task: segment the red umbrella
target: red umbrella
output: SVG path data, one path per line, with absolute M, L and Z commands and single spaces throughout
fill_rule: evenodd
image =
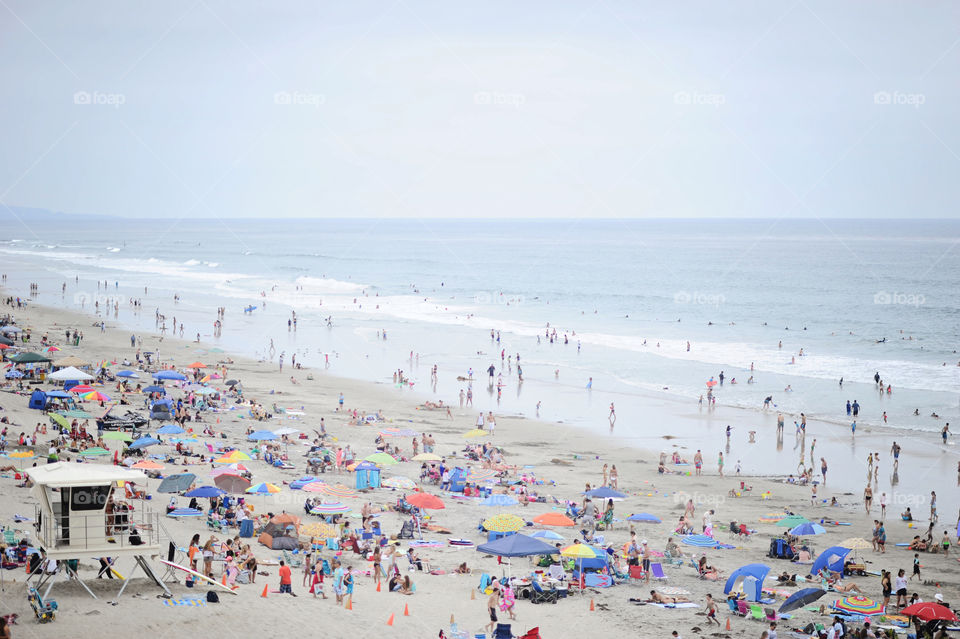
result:
M 431 509 L 436 510 L 445 508 L 444 502 L 437 497 L 426 493 L 418 493 L 406 498 L 407 503 L 422 509 Z
M 78 385 L 71 388 L 69 392 L 77 393 L 80 394 L 92 392 L 96 390 L 92 387 L 88 385 L 84 384 L 85 385 Z
M 900 611 L 900 614 L 911 617 L 917 617 L 926 622 L 934 620 L 957 621 L 958 619 L 956 615 L 951 609 L 939 604 L 931 602 L 921 602 L 907 607 Z

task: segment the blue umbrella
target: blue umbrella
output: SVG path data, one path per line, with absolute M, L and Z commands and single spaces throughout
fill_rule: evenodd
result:
M 633 521 L 655 523 L 662 523 L 662 520 L 654 515 L 647 513 L 640 513 L 636 514 L 633 514 L 626 518 L 629 521 Z
M 627 495 L 606 487 L 601 487 L 582 493 L 585 495 L 592 498 L 609 499 L 625 499 Z
M 478 552 L 505 557 L 511 557 L 537 555 L 553 555 L 559 552 L 554 546 L 528 536 L 520 534 L 513 534 L 476 547 Z
M 278 439 L 278 436 L 274 433 L 265 429 L 260 431 L 256 431 L 252 433 L 247 436 L 248 440 L 252 441 L 273 440 Z
M 196 509 L 188 508 L 178 508 L 171 511 L 166 516 L 173 517 L 192 517 L 203 516 L 204 512 L 200 510 Z
M 565 538 L 552 530 L 540 530 L 531 534 L 530 537 L 561 541 Z
M 508 495 L 500 494 L 492 494 L 488 497 L 479 503 L 484 506 L 496 506 L 500 507 L 505 506 L 510 506 L 518 504 L 518 500 Z
M 23 373 L 17 370 L 10 370 L 4 375 L 8 379 L 17 379 L 23 377 Z
M 820 588 L 805 588 L 794 593 L 786 599 L 779 609 L 779 612 L 788 612 L 805 606 L 819 599 L 826 594 L 826 591 Z
M 181 373 L 173 370 L 163 370 L 153 374 L 153 378 L 159 380 L 174 380 L 183 381 L 187 379 L 187 377 Z
M 139 378 L 139 376 L 136 372 L 128 370 L 124 370 L 117 373 L 116 374 L 117 377 L 132 378 Z
M 165 393 L 166 392 L 164 387 L 159 385 L 151 385 L 144 388 L 142 392 L 151 393 Z
M 792 534 L 797 536 L 814 535 L 822 534 L 826 532 L 824 527 L 818 524 L 808 522 L 799 525 L 789 531 Z
M 188 490 L 195 480 L 197 475 L 190 473 L 181 473 L 183 474 L 171 475 L 163 479 L 157 490 L 160 493 L 176 493 Z
M 159 428 L 157 431 L 158 434 L 170 435 L 181 434 L 185 432 L 183 428 L 175 424 L 166 424 Z
M 145 436 L 138 439 L 131 443 L 128 447 L 130 449 L 136 450 L 161 443 L 159 440 L 150 436 Z
M 681 538 L 681 542 L 688 545 L 703 547 L 711 547 L 716 548 L 724 546 L 714 538 L 704 535 L 694 535 L 688 535 Z
M 217 497 L 226 494 L 223 490 L 214 486 L 201 486 L 184 494 L 185 497 L 195 497 L 202 498 Z

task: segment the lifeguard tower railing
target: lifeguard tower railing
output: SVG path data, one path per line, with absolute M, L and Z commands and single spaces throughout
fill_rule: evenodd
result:
M 109 516 L 102 511 L 86 514 L 76 513 L 51 515 L 37 507 L 35 520 L 38 524 L 37 538 L 39 545 L 43 546 L 49 555 L 66 555 L 70 553 L 82 554 L 107 550 L 114 556 L 119 551 L 129 552 L 136 550 L 145 552 L 160 547 L 161 522 L 159 513 L 141 509 L 117 512 Z M 140 543 L 131 543 L 131 533 L 135 530 Z

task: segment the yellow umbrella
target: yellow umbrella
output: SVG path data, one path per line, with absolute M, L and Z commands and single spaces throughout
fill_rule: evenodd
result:
M 488 432 L 483 429 L 473 429 L 463 434 L 463 437 L 471 438 L 475 437 L 484 436 Z
M 14 458 L 23 459 L 30 458 L 34 457 L 34 452 L 30 451 L 20 451 L 9 454 L 9 457 Z
M 872 544 L 863 538 L 849 538 L 837 544 L 837 545 L 844 548 L 848 548 L 854 550 L 861 550 L 872 549 Z
M 583 559 L 584 558 L 593 558 L 597 556 L 594 550 L 585 544 L 574 544 L 560 550 L 560 553 L 562 557 Z
M 413 461 L 441 461 L 442 457 L 433 453 L 420 453 L 412 458 Z
M 483 521 L 483 526 L 486 530 L 496 532 L 516 532 L 526 526 L 525 522 L 521 517 L 511 514 L 498 514 Z
M 245 461 L 249 461 L 252 459 L 249 455 L 238 450 L 235 450 L 215 460 L 215 463 L 235 463 Z

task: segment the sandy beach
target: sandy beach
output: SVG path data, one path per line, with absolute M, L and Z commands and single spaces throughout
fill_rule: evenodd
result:
M 707 561 L 725 576 L 744 564 L 764 563 L 773 568 L 763 587 L 778 590 L 775 608 L 797 587 L 776 584 L 779 573 L 804 574 L 806 567 L 766 557 L 771 539 L 784 530 L 759 519 L 772 512 L 795 512 L 813 521 L 850 523 L 805 539 L 816 552 L 853 536 L 870 540 L 881 488 L 876 494 L 873 512 L 866 514 L 860 490 L 832 491 L 830 475 L 813 500 L 810 487 L 784 483 L 781 477 L 750 476 L 748 455 L 726 455 L 723 478 L 718 475 L 717 452 L 727 422 L 744 431 L 751 426 L 713 418 L 708 412 L 678 411 L 674 403 L 651 401 L 646 434 L 630 437 L 507 415 L 496 415 L 495 436 L 467 439 L 462 436 L 476 425 L 478 411 L 460 408 L 456 394 L 438 397 L 453 407 L 451 419 L 444 410 L 425 408 L 422 397 L 393 384 L 335 377 L 320 369 L 292 369 L 211 350 L 216 346 L 142 334 L 144 351 L 160 351 L 162 364 L 181 367 L 198 360 L 210 366 L 227 361 L 227 376 L 243 381 L 244 397 L 299 412 L 254 424 L 255 429 L 297 428 L 310 436 L 288 446 L 292 470 L 280 470 L 258 460 L 248 462 L 255 482 L 270 482 L 282 487 L 280 494 L 248 497 L 258 512 L 291 512 L 312 523 L 320 517 L 304 514 L 303 503 L 308 494 L 287 485 L 306 473 L 305 452 L 322 417 L 332 445 L 352 447 L 359 459 L 376 451 L 374 440 L 381 428 L 407 428 L 436 437 L 436 451 L 455 466 L 464 466 L 463 446 L 488 441 L 502 449 L 504 463 L 537 480 L 526 488 L 546 498 L 547 502 L 501 508 L 482 507 L 477 499 L 451 495 L 430 484 L 422 489 L 443 499 L 447 508 L 430 512 L 431 521 L 450 530 L 449 535 L 426 531 L 423 538 L 441 541 L 439 547 L 418 548 L 416 552 L 446 574 L 407 572 L 405 559 L 398 565 L 417 585 L 413 596 L 376 591 L 366 558 L 348 557 L 358 573 L 352 610 L 309 596 L 294 568 L 292 597 L 272 592 L 261 598 L 264 583 L 277 590 L 277 566 L 263 564 L 255 584 L 239 586 L 237 596 L 221 595 L 219 604 L 168 607 L 156 586 L 141 578 L 134 579 L 116 605 L 110 605 L 119 584 L 96 578 L 97 564 L 81 563 L 80 574 L 100 599 L 94 600 L 75 583 L 56 583 L 51 594 L 60 605 L 55 623 L 37 625 L 27 602 L 23 570 L 5 570 L 0 614 L 19 614 L 13 636 L 70 636 L 86 639 L 121 629 L 167 637 L 191 632 L 220 636 L 242 632 L 252 624 L 277 628 L 316 623 L 318 632 L 333 637 L 363 636 L 435 637 L 441 628 L 449 634 L 451 618 L 472 637 L 488 623 L 485 594 L 477 591 L 481 572 L 502 576 L 507 568 L 471 547 L 448 546 L 447 537 L 485 541 L 477 522 L 498 512 L 514 513 L 529 521 L 539 514 L 564 511 L 553 499 L 581 501 L 585 485 L 601 485 L 603 465 L 616 466 L 625 500 L 615 502 L 615 526 L 600 533 L 618 551 L 629 541 L 631 525 L 653 550 L 662 552 L 689 499 L 696 505 L 692 522 L 700 533 L 704 513 L 712 509 L 713 536 L 733 548 L 706 550 Z M 720 602 L 720 632 L 734 636 L 757 637 L 768 624 L 733 616 L 729 634 L 722 582 L 700 579 L 690 562 L 705 550 L 680 544 L 687 558 L 682 566 L 664 565 L 666 580 L 639 584 L 626 580 L 610 588 L 589 588 L 548 606 L 518 600 L 512 627 L 515 636 L 538 626 L 543 637 L 592 636 L 600 622 L 611 635 L 667 637 L 675 630 L 684 636 L 713 633 L 703 612 L 708 592 Z M 33 336 L 26 349 L 35 349 L 45 332 L 61 350 L 52 356 L 74 355 L 91 362 L 133 359 L 129 332 L 110 325 L 102 333 L 88 316 L 31 304 L 27 309 L 5 308 Z M 895 545 L 925 531 L 925 521 L 911 529 L 898 515 L 908 504 L 890 502 L 885 519 L 888 541 L 885 553 L 860 551 L 869 571 L 912 569 L 913 552 Z M 927 601 L 940 592 L 948 603 L 960 597 L 960 566 L 952 555 L 921 554 L 922 581 L 912 580 L 908 588 Z M 687 475 L 694 467 L 668 464 L 669 474 L 658 474 L 658 454 L 675 452 L 692 463 L 696 442 L 670 439 L 672 423 L 701 422 L 705 435 L 703 476 Z M 14 524 L 14 514 L 32 517 L 36 500 L 6 472 L 0 480 L 0 523 L 30 533 L 29 523 Z M 359 510 L 366 500 L 385 511 L 377 517 L 387 535 L 397 533 L 406 517 L 388 510 L 404 492 L 379 488 L 345 501 L 354 508 L 349 527 L 359 527 Z M 7 453 L 15 451 L 19 431 L 32 432 L 41 414 L 27 408 L 28 394 L 2 393 L 0 403 L 8 423 Z M 249 452 L 253 446 L 244 436 L 250 423 L 245 408 L 204 416 L 204 422 L 225 435 L 223 442 Z M 664 586 L 682 589 L 697 607 L 667 608 L 631 603 Z M 184 547 L 194 533 L 210 536 L 202 519 L 164 519 L 173 543 Z M 385 468 L 383 475 L 419 479 L 420 462 L 406 461 Z M 831 618 L 801 609 L 780 624 L 783 630 Z M 955 510 L 942 507 L 934 538 L 939 541 L 945 529 L 956 539 Z M 346 410 L 381 413 L 386 421 L 373 425 L 350 425 Z M 880 577 L 849 577 L 868 597 L 881 598 Z M 955 499 L 955 477 L 929 481 L 945 499 Z M 526 558 L 514 558 L 510 568 L 514 576 L 529 574 L 534 565 Z M 85 334 L 80 346 L 62 344 L 66 328 L 78 328 Z M 188 590 L 181 581 L 168 584 L 176 597 L 201 595 L 206 588 Z M 626 522 L 631 513 L 651 513 L 663 519 L 660 524 Z M 249 540 L 260 562 L 278 558 L 278 553 L 254 542 Z M 725 527 L 733 520 L 756 532 L 745 538 L 731 534 Z M 136 505 L 162 511 L 169 496 L 158 495 Z M 211 464 L 188 467 L 204 483 L 210 483 Z M 353 474 L 322 476 L 326 481 L 353 486 Z M 388 439 L 410 458 L 410 437 Z M 887 434 L 877 435 L 877 448 L 888 465 Z M 552 529 L 572 543 L 580 527 Z M 912 502 L 918 519 L 927 519 L 925 506 L 918 497 Z M 49 437 L 42 437 L 35 451 L 45 456 Z M 783 447 L 796 445 L 788 424 Z M 474 574 L 452 574 L 465 561 Z M 743 458 L 744 476 L 736 477 L 737 458 Z M 757 434 L 760 442 L 775 436 L 772 429 Z M 819 603 L 828 605 L 839 595 L 830 592 Z M 383 379 L 390 371 L 378 371 L 371 379 Z M 123 575 L 132 568 L 121 563 L 116 567 Z M 149 481 L 148 492 L 155 491 L 158 480 Z M 165 475 L 182 469 L 168 464 Z M 919 450 L 911 463 L 923 464 Z M 783 477 L 797 470 L 784 467 Z M 342 392 L 344 411 L 337 410 Z M 113 384 L 102 391 L 114 395 Z

